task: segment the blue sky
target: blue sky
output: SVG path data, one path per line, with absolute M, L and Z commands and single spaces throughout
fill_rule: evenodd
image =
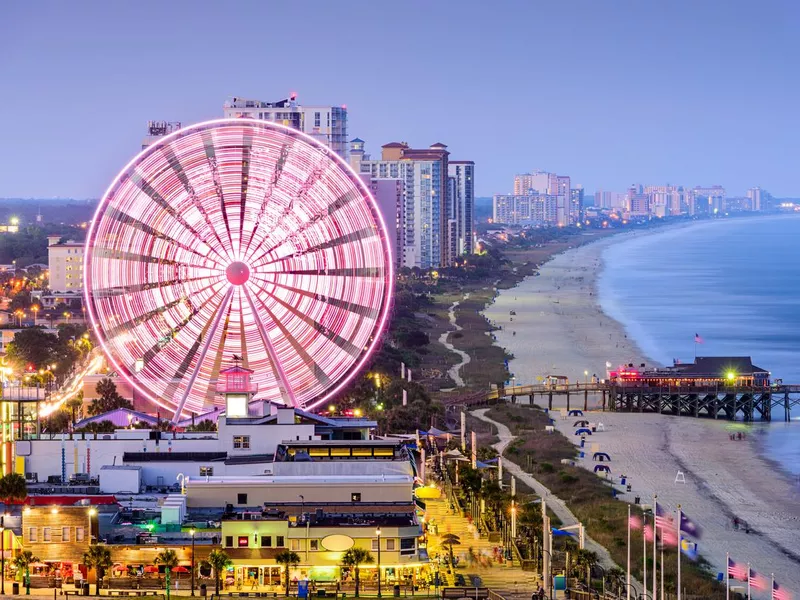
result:
M 374 153 L 387 141 L 406 141 L 418 147 L 444 141 L 455 159 L 474 159 L 478 195 L 511 191 L 514 173 L 540 169 L 567 174 L 591 192 L 597 188 L 620 191 L 632 183 L 724 184 L 732 195 L 758 184 L 779 196 L 800 196 L 797 174 L 800 121 L 797 34 L 800 29 L 800 4 L 795 1 L 681 0 L 422 1 L 328 0 L 207 2 L 87 1 L 64 2 L 9 0 L 0 9 L 0 197 L 99 197 L 118 170 L 136 153 L 149 119 L 179 120 L 185 123 L 221 116 L 223 100 L 234 95 L 277 101 L 295 90 L 304 104 L 347 104 L 351 137 L 362 137 Z

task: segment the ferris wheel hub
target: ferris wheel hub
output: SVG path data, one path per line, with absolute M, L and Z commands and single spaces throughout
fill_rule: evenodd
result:
M 228 280 L 232 285 L 239 286 L 243 285 L 249 280 L 250 274 L 250 269 L 244 262 L 236 261 L 228 265 L 226 269 L 226 276 Z

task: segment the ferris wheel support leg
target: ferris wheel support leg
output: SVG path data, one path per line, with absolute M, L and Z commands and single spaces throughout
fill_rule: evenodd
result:
M 268 353 L 275 372 L 280 381 L 279 382 L 284 394 L 284 399 L 289 406 L 297 408 L 298 404 L 291 387 L 280 363 L 274 348 L 270 340 L 264 324 L 260 319 L 256 319 L 256 321 L 264 346 Z M 259 313 L 249 290 L 244 285 L 243 290 L 254 315 Z
M 176 423 L 180 418 L 182 410 L 195 382 L 205 358 L 219 325 L 227 311 L 234 289 L 230 286 L 225 296 L 218 309 L 211 327 L 205 336 L 202 349 L 196 363 L 197 365 L 188 381 L 184 392 L 177 406 L 171 422 Z

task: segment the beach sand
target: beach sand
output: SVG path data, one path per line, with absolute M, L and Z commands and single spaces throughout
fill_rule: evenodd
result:
M 623 498 L 630 502 L 639 494 L 643 503 L 651 503 L 654 492 L 670 511 L 680 503 L 684 512 L 703 526 L 704 533 L 699 546 L 700 553 L 720 572 L 724 571 L 726 550 L 736 562 L 752 562 L 752 567 L 768 578 L 771 572 L 782 585 L 800 591 L 800 485 L 761 456 L 756 425 L 746 441 L 729 441 L 726 422 L 660 415 L 603 413 L 590 416 L 591 421 L 602 421 L 606 429 L 589 438 L 612 457 L 611 467 L 614 475 L 627 474 L 633 490 Z M 620 324 L 603 313 L 597 303 L 596 278 L 602 268 L 603 249 L 630 234 L 610 237 L 560 254 L 541 267 L 538 276 L 527 278 L 516 287 L 500 293 L 484 314 L 503 329 L 495 331 L 496 342 L 515 356 L 510 365 L 516 384 L 534 383 L 543 375 L 565 375 L 571 382 L 584 381 L 585 371 L 602 379 L 607 378 L 607 362 L 614 366 L 630 363 L 652 365 Z M 574 420 L 556 420 L 560 430 L 572 437 Z M 733 528 L 734 517 L 745 520 L 753 531 L 749 534 Z M 685 474 L 686 484 L 674 483 L 678 470 Z M 590 398 L 590 407 L 600 407 L 600 398 Z M 754 592 L 753 598 L 768 598 L 768 592 Z M 590 459 L 582 461 L 588 469 L 594 466 Z M 572 401 L 583 404 L 583 396 Z

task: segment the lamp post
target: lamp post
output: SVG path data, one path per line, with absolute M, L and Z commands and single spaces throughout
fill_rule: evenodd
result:
M 88 538 L 89 545 L 91 545 L 93 536 L 92 533 L 92 519 L 96 513 L 96 509 L 92 507 L 88 512 Z
M 191 596 L 195 596 L 195 535 L 196 531 L 194 527 L 192 527 L 189 532 L 191 537 L 192 548 L 191 559 Z
M 380 597 L 382 596 L 381 589 L 381 528 L 377 526 L 376 530 L 377 542 L 378 549 L 377 550 L 377 596 Z

